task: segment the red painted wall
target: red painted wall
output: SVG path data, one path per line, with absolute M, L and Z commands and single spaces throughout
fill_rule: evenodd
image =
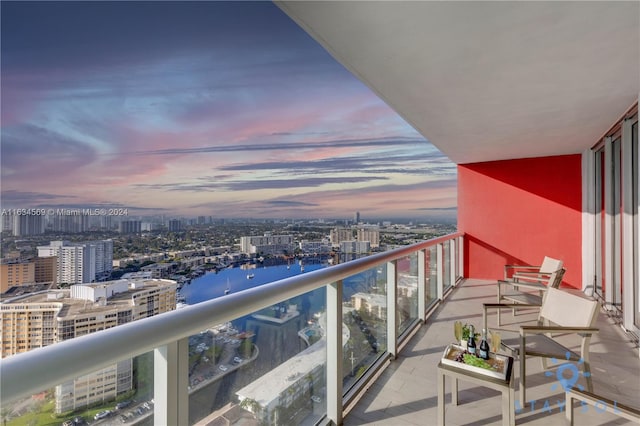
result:
M 561 156 L 500 161 L 458 165 L 458 230 L 465 233 L 465 273 L 468 278 L 497 279 L 502 278 L 505 264 L 528 264 L 539 265 L 545 255 L 563 260 L 566 269 L 563 284 L 580 289 L 582 285 L 582 269 L 581 246 L 582 242 L 581 211 L 582 206 L 581 183 L 581 155 Z

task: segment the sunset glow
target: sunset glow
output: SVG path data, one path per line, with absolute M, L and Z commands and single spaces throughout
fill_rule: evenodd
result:
M 3 207 L 22 208 L 52 206 L 125 206 L 136 214 L 210 215 L 216 217 L 351 217 L 356 209 L 371 217 L 421 217 L 429 210 L 453 209 L 456 205 L 456 170 L 454 165 L 365 86 L 337 62 L 273 4 L 263 2 L 2 2 L 2 97 L 1 158 Z

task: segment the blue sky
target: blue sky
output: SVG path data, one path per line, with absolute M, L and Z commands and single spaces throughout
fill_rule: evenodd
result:
M 223 217 L 351 217 L 356 209 L 366 217 L 423 217 L 427 212 L 456 207 L 456 167 L 335 60 L 273 4 L 263 2 L 1 2 L 1 20 L 1 162 L 3 207 L 128 207 L 131 212 Z

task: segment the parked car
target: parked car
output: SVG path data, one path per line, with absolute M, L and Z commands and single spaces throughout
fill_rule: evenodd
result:
M 111 411 L 109 410 L 105 410 L 98 413 L 94 416 L 94 419 L 97 420 L 103 419 L 107 417 L 111 414 Z
M 219 368 L 221 371 L 226 372 L 228 369 L 228 367 L 224 365 L 220 365 Z
M 132 403 L 132 401 L 128 400 L 124 401 L 122 401 L 116 404 L 115 409 L 118 410 L 129 407 Z

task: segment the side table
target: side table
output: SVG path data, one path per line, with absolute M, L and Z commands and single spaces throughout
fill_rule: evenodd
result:
M 495 378 L 480 374 L 460 368 L 443 364 L 441 361 L 438 365 L 438 426 L 445 426 L 445 402 L 444 398 L 445 390 L 445 377 L 448 376 L 452 378 L 452 403 L 458 406 L 458 380 L 464 380 L 502 392 L 502 422 L 503 426 L 515 426 L 515 393 L 511 371 L 508 371 L 508 377 L 504 380 Z

